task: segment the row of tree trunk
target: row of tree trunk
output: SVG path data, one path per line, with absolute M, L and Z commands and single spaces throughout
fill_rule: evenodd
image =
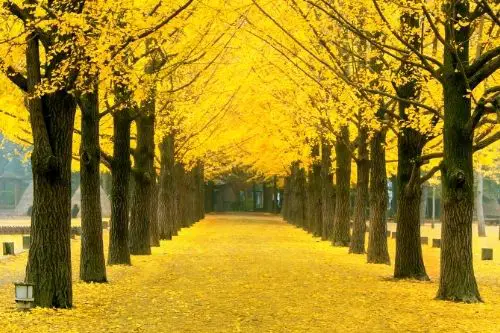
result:
M 350 175 L 351 155 L 341 137 L 335 145 L 337 157 L 335 161 L 336 172 L 332 172 L 332 151 L 334 146 L 328 143 L 314 146 L 312 150 L 313 164 L 308 172 L 297 162 L 292 164 L 289 176 L 285 177 L 284 198 L 282 213 L 285 220 L 326 241 L 330 241 L 332 245 L 349 247 L 349 253 L 365 254 L 365 233 L 369 231 L 368 240 L 368 263 L 390 264 L 387 246 L 387 233 L 386 214 L 388 202 L 386 169 L 385 164 L 385 131 L 376 132 L 368 143 L 368 135 L 364 136 L 366 144 L 360 147 L 360 156 L 357 160 L 358 183 L 354 209 L 354 221 L 351 221 L 350 200 Z M 367 219 L 369 215 L 372 222 L 367 229 Z M 348 133 L 344 130 L 343 137 L 347 137 Z M 336 177 L 335 186 L 333 182 L 334 173 Z
M 82 206 L 82 239 L 81 246 L 80 279 L 86 282 L 107 282 L 102 227 L 102 216 L 100 204 L 100 163 L 104 162 L 112 173 L 111 200 L 111 212 L 108 265 L 131 264 L 130 255 L 146 255 L 151 253 L 151 246 L 159 246 L 160 239 L 171 239 L 181 228 L 189 226 L 204 217 L 204 183 L 203 166 L 200 162 L 188 171 L 182 163 L 175 162 L 174 135 L 167 135 L 160 144 L 161 164 L 159 178 L 154 165 L 154 131 L 155 127 L 154 102 L 146 103 L 138 110 L 126 108 L 113 114 L 114 125 L 113 156 L 109 156 L 99 150 L 99 122 L 98 93 L 96 88 L 94 92 L 84 94 L 76 98 L 82 113 L 82 136 L 80 152 Z M 54 136 L 54 149 L 62 145 L 60 154 L 65 158 L 56 161 L 33 152 L 34 198 L 32 221 L 32 246 L 30 250 L 26 280 L 35 284 L 34 293 L 37 306 L 67 308 L 72 306 L 72 285 L 70 251 L 70 189 L 71 135 L 65 137 L 62 132 Z M 57 96 L 62 113 L 70 107 L 71 97 Z M 131 125 L 135 120 L 137 127 L 137 146 L 131 149 Z M 73 118 L 64 114 L 53 118 L 66 123 L 71 133 Z M 51 167 L 55 168 L 49 172 L 38 168 Z M 117 96 L 129 98 L 125 91 Z M 130 197 L 130 184 L 133 184 L 132 193 Z

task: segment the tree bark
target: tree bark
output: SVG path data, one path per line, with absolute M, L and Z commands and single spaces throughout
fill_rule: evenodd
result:
M 473 133 L 466 131 L 471 113 L 471 101 L 469 97 L 468 85 L 461 72 L 461 66 L 469 66 L 469 48 L 470 26 L 456 27 L 457 20 L 469 17 L 469 3 L 455 0 L 448 3 L 449 7 L 445 9 L 445 41 L 451 45 L 461 45 L 456 54 L 446 47 L 444 51 L 443 85 L 444 97 L 444 153 L 442 173 L 442 198 L 443 204 L 442 229 L 441 266 L 440 282 L 437 297 L 441 299 L 468 302 L 480 302 L 481 298 L 474 274 L 472 248 L 472 223 L 474 195 L 473 190 Z
M 148 102 L 149 105 L 142 110 L 143 113 L 138 116 L 136 120 L 137 132 L 137 145 L 133 155 L 135 163 L 132 174 L 134 179 L 134 186 L 132 204 L 130 225 L 129 230 L 130 234 L 129 243 L 130 253 L 134 255 L 147 255 L 151 254 L 150 241 L 150 221 L 152 205 L 151 205 L 154 189 L 155 178 L 154 163 L 154 103 Z
M 159 247 L 160 245 L 159 225 L 158 218 L 158 207 L 159 189 L 159 185 L 156 180 L 153 181 L 152 196 L 150 214 L 150 247 Z
M 322 233 L 322 204 L 321 169 L 321 165 L 320 161 L 313 163 L 312 170 L 312 180 L 311 185 L 312 201 L 311 208 L 313 212 L 312 217 L 312 229 L 311 231 L 315 237 L 321 237 Z
M 186 196 L 187 188 L 187 178 L 185 169 L 183 164 L 179 163 L 175 163 L 175 179 L 174 186 L 175 184 L 176 204 L 176 217 L 174 220 L 173 236 L 176 236 L 180 230 L 182 228 L 187 226 L 187 212 L 186 214 L 187 206 Z
M 411 126 L 410 113 L 410 103 L 401 100 L 398 105 L 401 124 L 398 139 L 398 156 L 397 187 L 398 191 L 396 219 L 397 227 L 396 252 L 394 278 L 413 278 L 421 280 L 428 280 L 423 262 L 420 238 L 420 203 L 421 199 L 420 166 L 418 160 L 427 141 L 427 137 Z M 417 69 L 412 64 L 403 62 L 400 68 L 400 75 L 403 81 L 396 89 L 398 97 L 409 100 L 418 100 L 421 90 Z M 401 17 L 401 34 L 407 42 L 417 49 L 421 49 L 422 41 L 420 34 L 415 32 L 420 26 L 418 14 L 413 12 L 404 12 Z
M 93 92 L 85 93 L 80 97 L 81 121 L 81 129 L 82 133 L 80 150 L 81 204 L 81 224 L 82 228 L 81 245 L 80 272 L 80 280 L 87 282 L 107 282 L 106 273 L 103 242 L 101 205 L 100 194 L 100 161 L 99 128 L 99 105 L 97 85 Z
M 49 134 L 49 141 L 53 154 L 51 158 L 56 158 L 55 167 L 45 168 L 47 161 L 46 155 L 38 153 L 36 140 L 32 157 L 34 193 L 33 206 L 31 220 L 31 244 L 26 271 L 26 280 L 34 285 L 34 296 L 36 305 L 43 307 L 68 308 L 72 307 L 72 278 L 70 240 L 71 216 L 71 178 L 72 138 L 76 105 L 74 98 L 65 92 L 60 91 L 49 95 L 44 96 L 42 105 L 45 118 L 45 124 L 36 124 L 32 119 L 32 130 L 37 131 L 46 129 Z M 43 129 L 37 127 L 43 125 Z
M 351 153 L 347 145 L 349 142 L 349 132 L 347 127 L 341 127 L 341 134 L 337 139 L 335 146 L 336 154 L 336 197 L 335 214 L 333 236 L 332 242 L 334 246 L 348 246 L 350 241 L 350 187 L 351 165 Z
M 32 243 L 30 248 L 26 270 L 26 281 L 34 284 L 33 292 L 36 306 L 44 307 L 67 308 L 72 307 L 72 276 L 70 238 L 71 218 L 71 180 L 72 138 L 74 127 L 74 120 L 76 109 L 76 102 L 73 96 L 64 90 L 58 91 L 38 97 L 36 93 L 37 86 L 41 81 L 41 69 L 38 37 L 30 34 L 27 38 L 26 58 L 27 70 L 27 90 L 30 95 L 28 102 L 28 109 L 30 113 L 30 122 L 34 142 L 31 160 L 33 177 L 34 195 L 31 219 L 31 235 Z M 50 68 L 46 68 L 46 75 L 50 75 Z
M 390 259 L 388 251 L 386 231 L 387 231 L 386 215 L 388 204 L 387 182 L 386 161 L 385 152 L 386 130 L 383 129 L 375 132 L 370 142 L 370 160 L 371 164 L 370 173 L 370 186 L 369 190 L 370 210 L 370 226 L 367 255 L 367 262 L 377 264 L 390 264 Z
M 296 178 L 295 198 L 296 206 L 295 221 L 296 225 L 304 229 L 306 228 L 306 186 L 306 177 L 304 168 L 298 168 Z
M 198 161 L 199 164 L 197 178 L 197 186 L 198 214 L 197 221 L 199 221 L 205 218 L 205 188 L 204 186 L 205 182 L 204 177 L 205 179 L 205 168 L 203 163 L 199 162 Z
M 129 204 L 129 189 L 131 168 L 130 153 L 130 134 L 131 120 L 128 109 L 117 112 L 113 115 L 114 121 L 113 162 L 112 160 L 112 184 L 111 199 L 112 203 L 111 212 L 110 235 L 108 261 L 108 265 L 122 264 L 127 265 L 131 264 L 128 244 Z
M 358 150 L 357 171 L 357 185 L 355 205 L 354 220 L 351 242 L 350 241 L 349 253 L 360 254 L 365 253 L 365 239 L 368 201 L 369 181 L 370 164 L 367 144 L 368 138 L 368 129 L 365 127 L 360 127 L 358 135 Z
M 426 140 L 423 135 L 410 128 L 403 128 L 401 134 L 398 138 L 398 168 L 397 175 L 398 199 L 397 197 L 398 207 L 396 216 L 397 230 L 395 267 L 394 274 L 394 278 L 411 278 L 421 280 L 428 280 L 423 260 L 420 238 L 420 216 L 421 186 L 418 182 L 420 177 L 420 167 L 415 162 L 422 154 L 423 145 Z
M 331 172 L 331 156 L 332 146 L 327 143 L 323 143 L 322 146 L 321 173 L 321 200 L 322 222 L 321 240 L 331 240 L 333 235 L 333 230 L 335 210 L 335 191 L 333 187 L 333 175 Z
M 288 177 L 285 177 L 285 181 L 283 197 L 282 214 L 283 218 L 285 221 L 289 221 L 290 215 L 289 211 L 290 191 L 290 176 L 286 176 Z
M 175 163 L 174 156 L 174 134 L 170 134 L 164 137 L 160 145 L 161 172 L 160 181 L 158 216 L 160 223 L 160 239 L 171 240 L 174 232 L 175 225 L 176 197 L 174 181 L 175 181 L 174 172 Z
M 321 236 L 321 173 L 320 175 L 321 167 L 319 159 L 320 148 L 319 145 L 313 146 L 311 157 L 313 158 L 313 162 L 311 168 L 308 173 L 307 192 L 307 230 L 317 237 Z

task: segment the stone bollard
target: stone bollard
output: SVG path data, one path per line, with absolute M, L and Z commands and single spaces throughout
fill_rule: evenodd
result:
M 14 242 L 4 242 L 3 245 L 3 255 L 13 255 L 15 254 L 14 249 Z
M 29 236 L 23 236 L 23 249 L 26 250 L 30 249 L 31 241 L 31 236 L 27 235 Z
M 109 222 L 104 220 L 102 221 L 103 225 L 103 229 L 109 229 Z
M 420 240 L 421 244 L 428 245 L 428 237 L 421 237 Z
M 392 232 L 391 237 L 392 239 L 396 239 L 397 237 L 397 232 Z
M 441 248 L 441 239 L 433 239 L 432 242 L 432 247 L 435 248 Z
M 482 248 L 481 257 L 482 260 L 493 260 L 493 249 L 491 248 Z

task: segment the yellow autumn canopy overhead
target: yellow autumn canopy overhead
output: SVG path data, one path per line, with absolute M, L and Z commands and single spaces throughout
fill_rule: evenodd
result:
M 437 21 L 442 15 L 441 8 L 446 1 L 427 1 L 425 7 L 414 1 L 378 1 L 378 8 L 370 1 L 325 3 L 321 6 L 311 1 L 277 1 L 269 2 L 253 0 L 227 1 L 222 0 L 186 1 L 131 0 L 109 1 L 89 1 L 81 14 L 53 14 L 41 0 L 35 7 L 35 29 L 42 32 L 55 28 L 76 34 L 78 43 L 86 56 L 71 60 L 38 88 L 48 92 L 65 84 L 60 79 L 75 65 L 81 69 L 77 87 L 84 87 L 85 74 L 99 73 L 100 107 L 103 112 L 116 103 L 110 88 L 119 79 L 133 87 L 131 101 L 138 104 L 147 99 L 147 91 L 153 87 L 157 90 L 156 143 L 167 133 L 176 132 L 176 158 L 190 166 L 197 160 L 204 161 L 209 177 L 235 165 L 251 166 L 257 172 L 267 177 L 288 174 L 290 163 L 300 159 L 307 167 L 311 162 L 311 147 L 322 142 L 333 142 L 341 127 L 348 126 L 354 149 L 359 127 L 366 126 L 371 133 L 386 125 L 375 116 L 380 104 L 386 103 L 391 114 L 386 148 L 388 160 L 397 160 L 396 142 L 399 129 L 407 126 L 433 137 L 423 154 L 442 152 L 443 112 L 442 88 L 438 81 L 423 69 L 416 75 L 422 87 L 417 105 L 409 108 L 407 119 L 398 119 L 393 86 L 403 84 L 405 79 L 398 75 L 400 58 L 379 52 L 378 44 L 396 51 L 406 46 L 391 32 L 401 29 L 401 15 L 408 11 L 431 16 Z M 32 139 L 25 104 L 28 98 L 15 88 L 6 75 L 2 75 L 0 97 L 0 129 L 10 140 L 29 146 Z M 5 74 L 12 68 L 21 73 L 26 71 L 23 40 L 28 36 L 23 31 L 22 19 L 9 15 L 9 8 L 0 8 L 0 57 Z M 487 17 L 473 31 L 470 51 L 479 55 L 499 45 L 498 26 Z M 443 26 L 424 25 L 412 32 L 424 37 L 422 52 L 429 59 L 442 59 L 443 45 L 436 41 L 436 29 L 443 35 Z M 475 164 L 495 175 L 499 148 L 498 142 L 477 153 Z M 110 114 L 101 119 L 101 149 L 110 154 L 112 146 L 112 120 Z M 477 104 L 487 89 L 499 85 L 500 74 L 496 73 L 469 92 L 473 105 Z M 476 134 L 478 140 L 498 130 L 497 114 L 486 115 Z M 161 50 L 163 65 L 158 72 L 145 73 L 152 45 Z M 374 36 L 376 43 L 368 44 L 362 41 L 353 29 L 344 28 L 349 22 L 354 27 Z M 73 152 L 78 157 L 80 118 L 77 114 Z M 59 49 L 43 55 L 45 63 L 67 46 L 60 40 Z M 187 5 L 187 9 L 176 18 L 168 19 L 177 10 Z M 20 8 L 27 6 L 23 0 L 8 2 Z M 395 163 L 388 163 L 388 172 L 395 173 Z M 335 19 L 337 11 L 342 14 L 342 22 Z M 419 62 L 412 53 L 407 61 Z M 431 168 L 439 162 L 431 161 L 425 168 Z M 498 4 L 492 4 L 493 9 L 498 10 Z M 469 23 L 460 20 L 459 26 Z

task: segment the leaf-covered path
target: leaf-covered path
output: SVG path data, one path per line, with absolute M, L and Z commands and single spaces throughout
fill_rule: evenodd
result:
M 108 267 L 110 283 L 103 285 L 76 283 L 74 287 L 75 308 L 71 310 L 48 310 L 38 309 L 29 314 L 18 313 L 14 310 L 12 285 L 3 283 L 0 287 L 0 332 L 248 332 L 431 332 L 435 331 L 494 332 L 500 325 L 500 266 L 498 262 L 476 262 L 477 277 L 486 303 L 473 305 L 451 303 L 432 300 L 436 291 L 439 250 L 424 247 L 425 260 L 433 282 L 394 281 L 390 279 L 393 267 L 366 264 L 363 255 L 347 255 L 347 248 L 334 248 L 327 242 L 321 242 L 301 230 L 286 224 L 278 218 L 264 215 L 223 215 L 210 217 L 189 229 L 184 230 L 171 242 L 162 242 L 161 248 L 155 248 L 152 256 L 133 257 L 133 267 Z M 22 255 L 5 262 L 0 262 L 0 274 L 17 270 L 25 264 L 26 256 Z M 78 239 L 73 244 L 73 274 L 76 282 L 78 275 Z

